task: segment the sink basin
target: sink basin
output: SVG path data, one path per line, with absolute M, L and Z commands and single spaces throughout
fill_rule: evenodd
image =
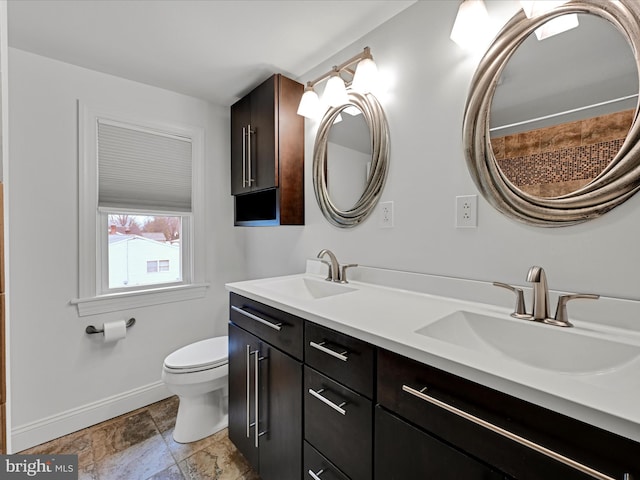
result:
M 265 283 L 260 286 L 270 291 L 295 298 L 313 300 L 347 293 L 357 290 L 346 285 L 327 281 L 304 277 L 294 277 Z
M 577 328 L 563 328 L 540 324 L 531 321 L 497 317 L 466 311 L 457 311 L 416 331 L 416 333 L 480 352 L 502 355 L 534 367 L 560 372 L 578 374 L 594 373 L 612 370 L 640 356 L 640 346 L 616 341 L 612 339 L 580 332 Z

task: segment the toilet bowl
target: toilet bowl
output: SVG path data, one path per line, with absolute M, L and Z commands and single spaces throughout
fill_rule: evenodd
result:
M 174 440 L 179 443 L 195 442 L 228 426 L 228 336 L 222 336 L 204 340 L 182 347 L 166 357 L 163 364 L 162 379 L 170 391 L 179 397 L 179 406 L 173 436 Z

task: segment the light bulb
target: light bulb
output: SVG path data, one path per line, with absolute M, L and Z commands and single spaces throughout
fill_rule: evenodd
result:
M 312 87 L 309 84 L 305 89 L 304 93 L 301 99 L 299 106 L 297 110 L 297 114 L 305 117 L 311 119 L 316 119 L 320 116 L 322 108 L 319 97 Z
M 356 92 L 364 94 L 374 91 L 376 89 L 378 80 L 378 70 L 376 64 L 371 57 L 363 59 L 358 63 L 351 87 Z
M 340 106 L 348 103 L 348 97 L 344 81 L 340 76 L 338 72 L 334 71 L 328 81 L 323 94 L 323 101 L 332 107 Z
M 484 48 L 493 33 L 493 29 L 485 6 L 483 0 L 464 0 L 460 6 L 450 36 L 453 41 L 463 48 L 467 50 L 478 48 Z

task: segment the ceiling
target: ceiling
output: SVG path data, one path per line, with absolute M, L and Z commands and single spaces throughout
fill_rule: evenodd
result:
M 365 0 L 36 0 L 8 0 L 8 30 L 9 46 L 91 69 L 205 99 L 220 105 L 229 105 L 271 74 L 278 72 L 297 78 L 411 5 L 415 0 L 370 1 Z

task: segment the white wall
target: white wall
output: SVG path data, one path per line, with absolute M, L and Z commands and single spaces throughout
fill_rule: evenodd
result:
M 229 187 L 229 117 L 227 108 L 215 107 L 204 101 L 59 62 L 11 48 L 9 52 L 10 196 L 10 261 L 11 387 L 13 438 L 13 452 L 50 438 L 141 406 L 168 394 L 159 382 L 163 358 L 180 346 L 208 336 L 226 334 L 228 300 L 223 284 L 244 277 L 242 231 L 233 228 L 233 205 Z M 89 105 L 108 107 L 136 117 L 149 117 L 159 122 L 186 124 L 205 129 L 205 179 L 206 256 L 195 261 L 206 263 L 206 280 L 210 285 L 205 298 L 80 318 L 69 301 L 78 296 L 78 178 L 77 99 Z M 115 344 L 102 344 L 99 335 L 87 336 L 84 331 L 86 325 L 135 317 L 138 323 L 129 330 L 127 338 Z
M 380 229 L 375 216 L 356 228 L 343 230 L 331 226 L 324 220 L 314 198 L 311 170 L 314 126 L 307 120 L 306 155 L 306 227 L 251 229 L 247 235 L 247 260 L 249 277 L 261 277 L 299 272 L 304 269 L 304 259 L 312 257 L 322 248 L 333 249 L 341 262 L 475 279 L 523 284 L 529 265 L 542 265 L 547 271 L 550 288 L 568 291 L 591 292 L 640 300 L 640 285 L 635 270 L 640 260 L 638 245 L 640 194 L 598 219 L 576 226 L 552 229 L 527 226 L 505 218 L 480 197 L 477 229 L 454 229 L 454 196 L 478 193 L 467 170 L 461 142 L 461 127 L 467 91 L 477 62 L 467 56 L 448 38 L 460 2 L 432 0 L 418 2 L 298 80 L 307 82 L 369 46 L 381 73 L 388 80 L 389 92 L 381 99 L 388 118 L 391 142 L 390 173 L 380 201 L 394 201 L 395 228 Z M 505 294 L 505 306 L 510 306 L 512 299 Z

